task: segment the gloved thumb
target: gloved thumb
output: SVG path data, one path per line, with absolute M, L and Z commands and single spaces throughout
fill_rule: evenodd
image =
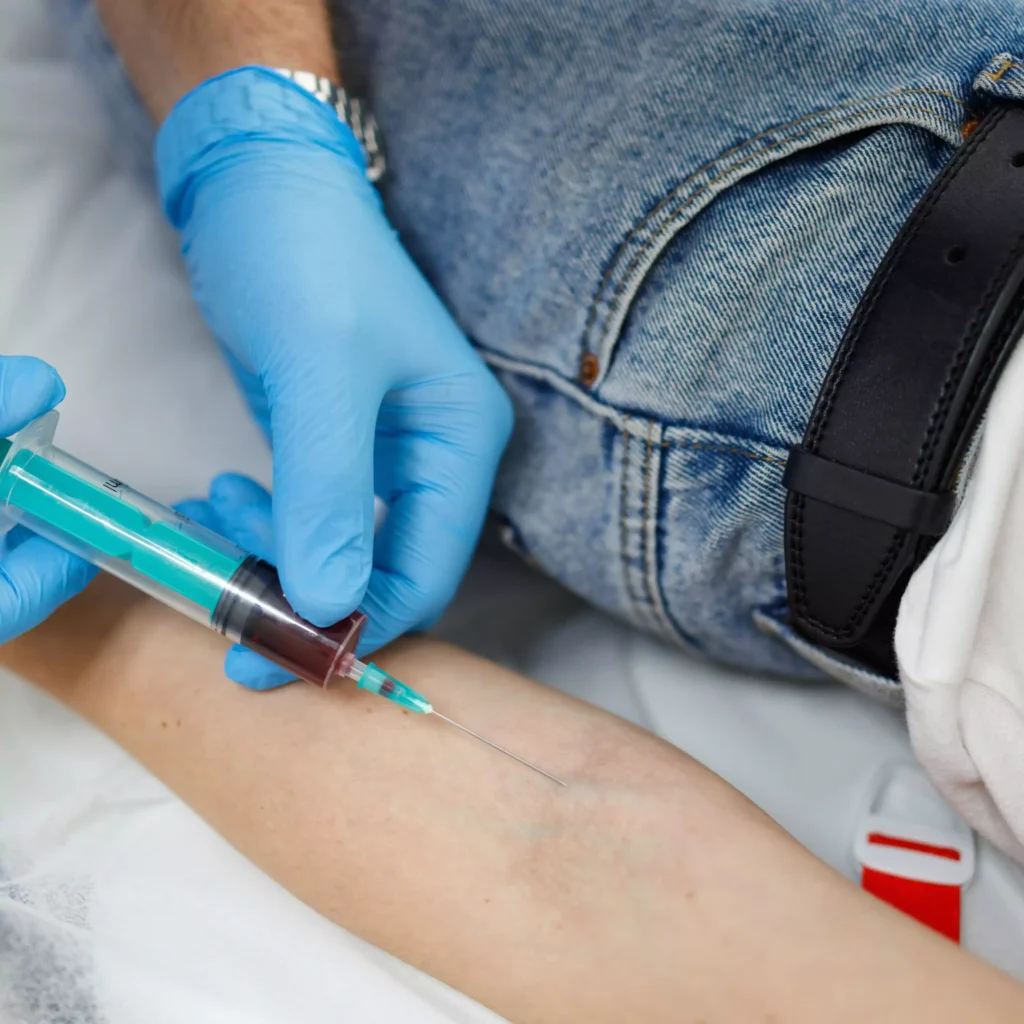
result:
M 18 431 L 33 419 L 45 413 L 64 398 L 65 387 L 57 371 L 52 367 L 38 358 L 26 356 L 0 357 L 0 437 L 6 437 Z
M 294 359 L 281 373 L 263 375 L 269 403 L 274 471 L 273 506 L 274 544 L 284 594 L 298 613 L 318 626 L 329 625 L 354 611 L 365 593 L 371 571 L 374 528 L 373 450 L 376 421 L 381 397 L 380 391 L 359 381 L 351 382 L 351 368 L 323 367 L 318 361 Z

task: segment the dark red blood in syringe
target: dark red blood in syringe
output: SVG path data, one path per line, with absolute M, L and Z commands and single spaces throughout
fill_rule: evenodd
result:
M 284 597 L 277 571 L 268 563 L 252 556 L 239 566 L 220 598 L 210 624 L 223 634 L 262 655 L 296 676 L 324 688 L 335 674 L 343 674 L 351 664 L 366 615 L 357 612 L 328 627 L 318 627 L 299 616 Z

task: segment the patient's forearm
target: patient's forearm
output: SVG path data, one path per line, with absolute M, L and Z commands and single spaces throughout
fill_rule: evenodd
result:
M 180 97 L 209 77 L 243 65 L 259 64 L 305 70 L 336 80 L 338 75 L 325 0 L 194 0 L 96 0 L 109 34 L 121 53 L 129 73 L 159 124 Z
M 1024 1019 L 1024 1000 L 1015 984 L 847 884 L 804 851 L 739 794 L 693 761 L 639 729 L 450 647 L 419 638 L 398 645 L 377 660 L 454 716 L 569 781 L 565 790 L 436 721 L 415 716 L 343 684 L 325 693 L 303 684 L 266 694 L 249 693 L 222 678 L 220 638 L 103 578 L 38 631 L 0 649 L 5 662 L 93 720 L 181 795 L 246 855 L 321 913 L 475 997 L 516 1022 L 756 1020 L 812 1021 Z

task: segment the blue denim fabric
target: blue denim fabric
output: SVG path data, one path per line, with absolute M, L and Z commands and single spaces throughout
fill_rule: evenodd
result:
M 785 627 L 782 473 L 788 447 L 800 439 L 826 368 L 873 270 L 913 206 L 992 96 L 1024 99 L 1024 0 L 646 0 L 642 2 L 526 0 L 338 0 L 345 82 L 368 95 L 382 128 L 390 169 L 383 188 L 389 215 L 412 253 L 517 403 L 518 426 L 493 498 L 515 543 L 546 571 L 589 600 L 641 627 L 718 660 L 769 672 L 818 674 L 822 669 L 884 696 L 898 695 L 897 684 L 857 670 L 793 637 Z

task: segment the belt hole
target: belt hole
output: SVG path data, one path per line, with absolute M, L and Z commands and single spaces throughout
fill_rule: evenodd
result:
M 1024 151 L 1018 152 L 1011 157 L 1010 163 L 1015 168 L 1020 168 L 1024 167 Z
M 963 245 L 954 245 L 947 250 L 945 258 L 948 264 L 957 264 L 963 261 L 967 253 L 967 247 Z

